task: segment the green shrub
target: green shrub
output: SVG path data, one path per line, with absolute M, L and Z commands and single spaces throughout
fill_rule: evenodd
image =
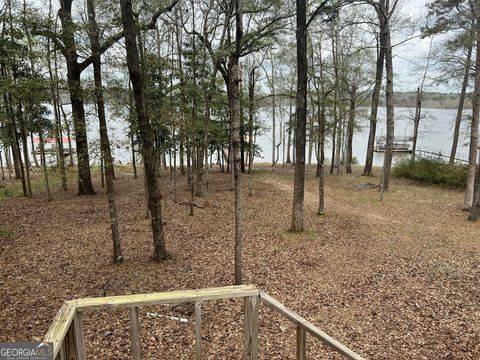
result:
M 14 191 L 12 189 L 4 187 L 5 188 L 1 187 L 3 188 L 0 188 L 0 199 L 4 199 L 9 198 L 15 195 Z
M 407 157 L 398 161 L 393 168 L 393 175 L 399 177 L 405 178 L 422 182 L 427 183 L 443 185 L 451 187 L 462 188 L 466 186 L 468 172 L 466 167 L 455 165 L 450 165 L 438 158 L 423 158 L 413 161 Z

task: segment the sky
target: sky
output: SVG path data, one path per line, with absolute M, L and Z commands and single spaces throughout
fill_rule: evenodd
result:
M 415 91 L 420 84 L 426 64 L 431 40 L 430 38 L 419 38 L 420 33 L 419 29 L 425 22 L 428 10 L 427 9 L 428 0 L 403 0 L 401 10 L 404 14 L 408 15 L 417 20 L 417 29 L 412 39 L 394 48 L 394 74 L 395 72 L 394 85 L 396 91 Z M 458 90 L 441 85 L 442 86 L 427 86 L 426 91 L 455 92 Z M 433 47 L 440 45 L 440 37 L 433 38 Z M 432 75 L 436 71 L 429 65 L 428 74 Z M 403 35 L 397 34 L 394 35 L 397 39 Z

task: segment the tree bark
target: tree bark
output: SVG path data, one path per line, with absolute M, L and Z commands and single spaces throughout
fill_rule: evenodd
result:
M 25 182 L 27 190 L 27 196 L 32 197 L 33 195 L 30 178 L 30 166 L 28 150 L 27 141 L 27 134 L 25 125 L 25 121 L 24 117 L 21 103 L 19 103 L 17 107 L 17 114 L 19 122 L 20 130 L 20 134 L 22 143 L 22 147 L 24 159 L 25 170 L 24 175 L 25 173 Z
M 322 58 L 320 54 L 320 85 L 317 89 L 317 100 L 319 109 L 317 114 L 318 118 L 318 150 L 319 154 L 317 168 L 317 175 L 319 179 L 319 201 L 317 213 L 319 215 L 323 215 L 325 212 L 325 186 L 324 188 L 325 180 L 325 151 L 325 137 L 326 107 L 325 102 L 326 102 L 323 82 L 321 81 L 323 78 L 323 68 Z
M 480 0 L 475 0 L 476 36 L 476 51 L 475 74 L 475 81 L 473 98 L 472 102 L 473 110 L 471 130 L 470 151 L 469 158 L 467 187 L 466 191 L 464 207 L 470 209 L 468 220 L 477 221 L 480 215 L 480 168 L 477 164 L 478 148 L 478 129 L 480 113 Z
M 5 181 L 5 176 L 3 164 L 2 152 L 0 150 L 0 166 L 2 174 L 2 181 Z M 6 158 L 5 147 L 4 149 L 5 156 Z
M 101 151 L 104 165 L 106 189 L 111 227 L 113 246 L 113 262 L 119 262 L 123 261 L 121 245 L 121 239 L 119 229 L 115 195 L 113 169 L 113 162 L 107 128 L 105 109 L 105 105 L 102 84 L 101 61 L 99 35 L 99 30 L 96 19 L 94 0 L 87 0 L 87 4 L 89 25 L 89 34 L 93 59 L 94 81 L 94 90 L 97 107 L 97 111 L 99 120 L 101 147 Z
M 291 159 L 290 155 L 291 143 L 293 122 L 293 110 L 292 99 L 290 96 L 289 103 L 289 115 L 287 135 L 288 140 L 287 141 L 287 149 L 286 162 L 287 164 L 292 162 Z M 292 84 L 290 91 L 291 95 L 293 92 L 293 86 Z
M 334 160 L 336 176 L 340 174 L 341 163 L 342 143 L 343 133 L 344 125 L 343 127 L 344 119 L 343 103 L 340 103 L 338 107 L 337 106 L 339 112 L 338 119 L 336 123 L 336 127 L 337 127 L 336 133 L 337 137 L 335 143 L 335 160 L 335 162 Z
M 467 50 L 467 56 L 465 62 L 465 67 L 460 96 L 457 111 L 454 130 L 452 146 L 449 160 L 449 164 L 453 165 L 455 162 L 456 155 L 461 124 L 465 99 L 466 92 L 468 85 L 469 81 L 472 51 L 473 46 L 470 45 Z
M 9 179 L 13 178 L 12 177 L 11 163 L 10 154 L 10 150 L 8 146 L 4 147 L 5 152 L 4 156 L 5 155 L 6 166 L 8 171 Z
M 78 55 L 76 51 L 75 38 L 75 26 L 71 18 L 72 4 L 73 0 L 60 0 L 61 7 L 58 14 L 62 24 L 62 35 L 65 47 L 65 58 L 67 66 L 67 76 L 71 102 L 75 136 L 78 168 L 78 195 L 94 195 L 95 193 L 91 179 L 85 115 L 83 97 L 80 77 L 81 73 L 81 69 L 78 63 Z
M 357 92 L 357 88 L 356 84 L 352 84 L 351 88 L 350 97 L 350 105 L 348 121 L 347 128 L 346 151 L 345 162 L 345 169 L 347 174 L 352 174 L 353 146 L 353 138 L 355 123 L 356 100 Z
M 66 173 L 64 152 L 63 143 L 63 136 L 62 132 L 61 117 L 59 111 L 59 107 L 58 103 L 61 101 L 57 95 L 59 95 L 55 89 L 55 81 L 59 81 L 54 76 L 52 68 L 50 42 L 51 42 L 50 38 L 47 38 L 47 64 L 49 76 L 50 84 L 50 94 L 52 98 L 53 107 L 55 123 L 55 133 L 56 143 L 58 154 L 58 165 L 60 169 L 60 173 L 62 184 L 62 188 L 65 192 L 67 189 L 67 180 Z M 51 9 L 52 5 L 50 0 L 49 7 L 49 14 L 51 14 Z M 56 54 L 53 55 L 56 57 Z
M 419 125 L 420 121 L 421 114 L 422 100 L 422 92 L 421 88 L 418 88 L 417 91 L 416 103 L 416 107 L 414 119 L 414 130 L 413 134 L 412 151 L 412 160 L 415 160 L 416 150 L 416 146 L 417 142 Z
M 55 71 L 52 70 L 51 51 L 51 40 L 49 36 L 47 39 L 47 64 L 50 82 L 50 92 L 52 99 L 52 103 L 54 112 L 56 145 L 58 154 L 57 159 L 57 164 L 60 169 L 60 173 L 62 184 L 62 189 L 67 192 L 67 181 L 65 161 L 65 154 L 63 144 L 62 124 L 61 123 L 60 104 L 61 100 L 59 96 L 58 85 L 58 76 L 57 55 L 55 47 L 53 51 Z M 51 20 L 53 16 L 52 1 L 50 0 L 49 3 L 49 19 Z
M 384 156 L 384 161 L 382 175 L 382 182 L 381 186 L 382 192 L 388 191 L 393 155 L 394 131 L 394 99 L 393 76 L 394 78 L 393 69 L 393 58 L 389 23 L 387 15 L 388 11 L 384 6 L 384 10 L 379 13 L 381 28 L 381 44 L 385 49 L 386 88 L 386 105 L 387 111 L 386 128 L 386 146 Z
M 43 129 L 39 129 L 39 140 L 40 144 L 39 145 L 41 161 L 42 166 L 43 170 L 44 176 L 45 189 L 47 194 L 47 200 L 50 201 L 52 200 L 49 183 L 48 173 L 46 161 L 45 150 L 44 144 Z
M 303 231 L 304 227 L 304 192 L 305 170 L 305 148 L 306 126 L 307 92 L 307 38 L 306 15 L 306 0 L 296 0 L 296 39 L 297 61 L 297 94 L 295 144 L 295 164 L 294 187 L 292 217 L 290 231 Z
M 160 196 L 155 170 L 155 158 L 153 142 L 153 133 L 146 109 L 143 78 L 140 67 L 140 63 L 136 40 L 136 33 L 132 5 L 132 0 L 120 0 L 123 27 L 125 38 L 125 44 L 127 52 L 127 62 L 134 95 L 140 132 L 144 155 L 144 165 L 148 192 L 149 206 L 154 244 L 154 253 L 153 258 L 157 261 L 163 261 L 168 257 L 165 242 L 162 219 Z
M 272 55 L 271 64 L 271 82 L 270 82 L 272 93 L 272 166 L 276 166 L 276 107 L 275 86 L 275 79 L 274 64 L 273 57 Z
M 40 166 L 38 162 L 37 156 L 36 156 L 34 143 L 33 136 L 33 132 L 30 132 L 30 139 L 31 151 L 33 159 L 34 159 L 35 167 L 39 167 Z
M 468 174 L 466 191 L 464 201 L 464 209 L 468 210 L 472 208 L 469 220 L 474 220 L 477 216 L 477 209 L 480 205 L 479 183 L 475 179 L 477 171 L 478 141 L 478 132 L 480 109 L 480 28 L 479 20 L 480 16 L 480 0 L 475 0 L 476 30 L 476 51 L 475 74 L 475 81 L 473 98 L 472 102 L 473 110 L 471 125 L 470 142 L 469 155 Z
M 253 130 L 254 117 L 255 105 L 255 73 L 256 69 L 255 67 L 250 70 L 248 80 L 248 94 L 249 102 L 248 111 L 249 115 L 248 120 L 249 142 L 249 152 L 248 150 L 249 158 L 248 164 L 249 184 L 249 191 L 248 195 L 251 196 L 253 195 L 253 165 L 254 153 L 253 143 L 254 139 Z
M 6 117 L 10 121 L 7 126 L 7 128 L 9 131 L 12 141 L 11 148 L 12 146 L 12 153 L 13 163 L 14 167 L 15 179 L 20 179 L 22 182 L 22 186 L 24 195 L 28 194 L 27 193 L 26 188 L 24 180 L 23 167 L 21 162 L 20 149 L 18 138 L 17 126 L 16 125 L 15 116 L 11 102 L 11 95 L 3 92 L 3 99 Z M 6 77 L 6 71 L 4 66 L 2 63 L 1 69 L 2 75 Z
M 385 51 L 384 47 L 378 45 L 378 53 L 377 57 L 376 68 L 375 83 L 372 95 L 370 118 L 370 124 L 366 158 L 364 170 L 362 175 L 367 176 L 372 176 L 373 161 L 375 140 L 376 135 L 377 117 L 378 112 L 379 100 L 381 89 L 382 84 L 384 63 Z
M 242 268 L 243 227 L 242 225 L 243 217 L 241 185 L 240 130 L 240 85 L 241 79 L 240 74 L 239 63 L 243 34 L 243 0 L 234 0 L 235 18 L 235 34 L 234 47 L 228 58 L 228 74 L 225 79 L 227 87 L 227 91 L 229 103 L 231 126 L 231 142 L 232 154 L 230 155 L 232 166 L 234 198 L 235 238 L 234 244 L 235 278 L 235 284 L 239 285 L 243 283 Z

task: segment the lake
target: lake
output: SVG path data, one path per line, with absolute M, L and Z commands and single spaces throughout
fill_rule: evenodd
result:
M 449 155 L 451 149 L 453 129 L 456 113 L 456 109 L 422 109 L 422 117 L 419 128 L 418 143 L 418 148 Z M 130 163 L 131 159 L 130 143 L 127 135 L 128 123 L 121 118 L 110 117 L 108 122 L 109 134 L 112 145 L 116 163 Z M 364 115 L 357 120 L 358 126 L 353 138 L 353 155 L 361 165 L 365 161 L 369 127 L 368 118 Z M 266 130 L 257 137 L 257 144 L 261 147 L 262 155 L 256 158 L 255 162 L 271 162 L 272 151 L 271 134 L 271 119 L 268 111 L 260 111 L 259 118 Z M 395 108 L 395 135 L 410 137 L 413 133 L 413 117 L 414 109 L 404 108 Z M 98 163 L 99 155 L 99 134 L 98 121 L 94 114 L 93 109 L 86 105 L 87 120 L 89 129 L 88 134 L 89 143 L 92 150 L 91 154 L 92 162 Z M 462 122 L 459 144 L 457 152 L 457 158 L 468 160 L 469 126 L 467 119 Z M 379 108 L 377 130 L 377 136 L 386 135 L 386 128 L 385 124 L 386 108 Z M 374 165 L 379 166 L 383 165 L 383 153 L 374 153 Z M 327 139 L 325 154 L 328 163 L 330 161 L 331 147 L 331 139 Z M 394 160 L 409 155 L 407 154 L 394 154 Z M 277 143 L 280 136 L 279 124 L 277 122 Z M 282 163 L 282 146 L 280 146 L 279 163 Z M 287 113 L 282 114 L 284 120 L 288 117 Z M 363 114 L 368 114 L 368 109 L 363 109 Z M 469 115 L 472 110 L 467 110 L 464 115 Z M 316 163 L 314 154 L 311 162 Z M 68 106 L 64 110 L 69 111 Z

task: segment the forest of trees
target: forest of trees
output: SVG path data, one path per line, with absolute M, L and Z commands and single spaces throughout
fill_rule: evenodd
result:
M 77 175 L 78 196 L 96 195 L 91 170 L 94 150 L 87 136 L 91 124 L 89 112 L 94 111 L 100 134 L 99 159 L 107 194 L 115 263 L 123 260 L 121 236 L 116 208 L 114 156 L 108 130 L 115 117 L 123 117 L 129 124 L 123 135 L 129 142 L 135 179 L 140 163 L 143 168 L 147 215 L 151 221 L 154 260 L 162 261 L 168 258 L 162 219 L 161 192 L 158 177 L 170 171 L 174 189 L 185 184 L 191 193 L 190 212 L 194 213 L 195 198 L 208 196 L 209 163 L 218 162 L 221 171 L 230 173 L 229 186 L 234 194 L 235 246 L 235 284 L 242 283 L 242 242 L 243 202 L 248 200 L 242 192 L 243 173 L 249 175 L 249 196 L 252 192 L 253 163 L 260 150 L 255 141 L 260 130 L 271 134 L 272 165 L 294 163 L 295 171 L 290 231 L 304 231 L 304 189 L 306 165 L 316 161 L 316 174 L 319 180 L 318 215 L 325 214 L 324 188 L 325 172 L 335 175 L 352 172 L 353 158 L 352 144 L 361 114 L 368 111 L 369 129 L 366 159 L 360 159 L 365 177 L 373 175 L 373 157 L 379 106 L 386 106 L 386 145 L 380 181 L 382 195 L 389 190 L 395 132 L 395 109 L 403 100 L 396 97 L 394 59 L 399 45 L 418 37 L 436 39 L 427 59 L 418 58 L 420 70 L 415 102 L 415 130 L 423 119 L 421 111 L 428 99 L 424 94 L 427 84 L 443 84 L 459 94 L 450 161 L 454 163 L 462 121 L 470 126 L 469 173 L 464 205 L 471 221 L 480 217 L 480 173 L 478 166 L 478 124 L 480 109 L 480 0 L 434 0 L 429 5 L 427 19 L 414 19 L 400 0 L 348 0 L 298 1 L 188 0 L 147 1 L 63 0 L 58 1 L 5 0 L 0 10 L 0 153 L 2 176 L 17 179 L 26 197 L 34 197 L 31 181 L 32 167 L 42 168 L 46 193 L 50 198 L 49 177 L 52 167 L 60 174 L 63 189 L 67 189 L 67 175 L 73 168 Z M 55 164 L 46 163 L 45 142 L 56 138 Z M 28 153 L 34 146 L 34 138 L 39 138 L 39 152 Z M 260 112 L 268 114 L 267 124 L 260 120 Z M 326 143 L 331 146 L 331 154 L 325 154 Z

